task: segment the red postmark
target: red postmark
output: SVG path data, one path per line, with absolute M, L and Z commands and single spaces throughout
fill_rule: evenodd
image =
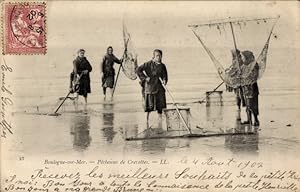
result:
M 3 43 L 3 54 L 45 54 L 46 52 L 46 3 L 44 2 L 9 2 L 3 4 L 4 17 L 3 18 L 3 36 L 4 34 Z

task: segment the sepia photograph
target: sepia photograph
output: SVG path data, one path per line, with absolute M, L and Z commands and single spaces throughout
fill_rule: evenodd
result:
M 300 191 L 300 133 L 298 125 L 300 121 L 299 30 L 300 1 L 98 1 L 5 1 L 1 2 L 1 162 L 1 192 L 127 192 L 212 191 L 267 191 L 271 192 Z

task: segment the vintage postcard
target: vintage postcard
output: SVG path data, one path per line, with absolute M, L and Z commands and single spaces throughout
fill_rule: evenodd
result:
M 299 1 L 212 1 L 51 1 L 24 1 L 1 1 L 1 136 L 1 192 L 171 192 L 226 191 L 249 192 L 261 191 L 274 192 L 300 192 L 300 168 L 299 164 L 300 138 L 300 110 L 299 13 L 300 6 Z

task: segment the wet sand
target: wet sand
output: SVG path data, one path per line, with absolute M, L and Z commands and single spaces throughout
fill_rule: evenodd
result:
M 3 146 L 10 150 L 13 159 L 22 154 L 33 157 L 60 157 L 64 158 L 107 157 L 128 157 L 137 156 L 142 157 L 165 156 L 169 157 L 176 156 L 218 156 L 223 157 L 227 156 L 248 157 L 262 159 L 268 159 L 274 156 L 293 159 L 299 156 L 300 140 L 299 127 L 300 91 L 297 70 L 298 64 L 295 56 L 298 50 L 281 50 L 271 49 L 267 69 L 262 79 L 258 82 L 260 91 L 259 100 L 260 116 L 259 114 L 260 124 L 256 134 L 200 138 L 174 139 L 160 139 L 133 141 L 125 141 L 126 137 L 140 137 L 146 129 L 145 116 L 142 105 L 141 89 L 138 81 L 131 81 L 121 73 L 113 102 L 103 102 L 100 84 L 101 79 L 96 68 L 92 74 L 92 91 L 88 99 L 87 113 L 83 112 L 83 98 L 80 99 L 79 111 L 76 112 L 72 101 L 68 99 L 59 112 L 61 116 L 36 115 L 40 113 L 52 113 L 59 102 L 58 98 L 65 96 L 69 85 L 69 79 L 67 75 L 70 67 L 63 65 L 58 69 L 47 69 L 48 73 L 43 73 L 43 78 L 28 75 L 19 71 L 15 72 L 19 75 L 12 81 L 14 89 L 14 112 L 13 120 L 14 134 L 8 147 L 4 141 Z M 198 101 L 205 97 L 205 92 L 214 89 L 221 81 L 211 63 L 194 59 L 189 64 L 189 68 L 182 70 L 180 61 L 172 62 L 168 66 L 170 79 L 168 83 L 169 88 L 177 102 L 189 103 L 191 101 Z M 235 130 L 242 131 L 254 131 L 246 127 L 241 126 L 237 120 L 237 110 L 234 93 L 225 92 L 223 85 L 218 90 L 223 91 L 223 106 L 216 106 L 206 107 L 206 104 L 189 104 L 185 106 L 190 108 L 191 116 L 190 120 L 192 133 L 217 133 Z M 157 113 L 151 113 L 150 126 L 157 127 Z M 190 57 L 198 55 L 198 49 L 194 48 L 189 56 L 181 59 L 188 61 Z M 166 130 L 165 119 L 163 119 L 163 129 L 153 131 L 158 134 L 165 134 Z M 177 135 L 187 134 L 187 130 L 171 132 Z M 244 107 L 241 111 L 242 122 L 246 117 Z M 167 102 L 171 102 L 171 98 L 167 97 Z M 202 66 L 207 63 L 207 68 Z M 68 69 L 62 71 L 63 67 Z M 179 55 L 181 50 L 177 50 Z M 165 58 L 173 58 L 169 56 Z
M 259 95 L 260 109 L 260 127 L 253 127 L 246 125 L 241 125 L 239 117 L 244 121 L 246 117 L 244 108 L 239 112 L 236 107 L 233 94 L 224 92 L 223 97 L 223 106 L 214 105 L 208 107 L 204 104 L 187 104 L 191 111 L 191 130 L 194 134 L 233 132 L 249 132 L 255 134 L 241 135 L 231 135 L 215 137 L 141 140 L 125 141 L 130 137 L 146 137 L 150 135 L 146 130 L 145 116 L 140 102 L 131 102 L 131 106 L 118 101 L 118 94 L 113 102 L 92 103 L 87 106 L 87 111 L 83 111 L 83 105 L 79 105 L 79 109 L 76 113 L 71 101 L 60 110 L 61 116 L 35 115 L 38 114 L 18 113 L 14 113 L 15 127 L 14 143 L 9 150 L 13 152 L 35 157 L 43 156 L 50 157 L 66 156 L 71 157 L 112 157 L 116 156 L 126 158 L 134 156 L 144 157 L 159 156 L 187 156 L 191 155 L 207 157 L 212 156 L 227 156 L 248 157 L 264 159 L 274 156 L 294 158 L 299 157 L 300 139 L 298 128 L 300 122 L 299 115 L 300 106 L 297 102 L 300 98 L 299 90 L 284 94 Z M 166 134 L 179 135 L 188 134 L 188 131 L 183 128 L 167 131 L 165 116 L 163 120 L 163 126 L 159 129 L 157 125 L 157 113 L 152 113 L 150 118 L 152 129 L 151 136 Z

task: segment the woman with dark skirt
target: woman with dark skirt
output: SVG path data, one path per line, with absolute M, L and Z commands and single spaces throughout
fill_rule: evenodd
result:
M 258 98 L 259 92 L 258 85 L 256 81 L 258 76 L 259 68 L 258 64 L 256 63 L 252 72 L 253 74 L 253 79 L 255 79 L 255 80 L 252 84 L 244 85 L 242 88 L 245 100 L 246 105 L 247 121 L 243 123 L 246 124 L 251 124 L 252 126 L 252 114 L 254 118 L 254 126 L 259 126 L 259 122 L 258 117 L 259 113 Z M 252 63 L 255 62 L 255 58 L 252 52 L 250 51 L 243 51 L 242 53 L 242 57 L 243 65 L 247 66 Z
M 88 93 L 91 93 L 90 79 L 90 75 L 88 74 L 92 71 L 92 67 L 87 59 L 84 55 L 85 54 L 85 50 L 84 49 L 80 49 L 78 52 L 78 56 L 76 58 L 73 62 L 73 82 L 75 82 L 79 77 L 79 84 L 77 85 L 75 85 L 76 101 L 76 108 L 78 104 L 78 95 L 82 95 L 84 97 L 85 103 L 85 107 L 87 103 L 87 97 Z
M 144 102 L 144 109 L 147 114 L 146 119 L 146 127 L 149 128 L 149 116 L 152 111 L 157 111 L 159 118 L 159 128 L 161 128 L 162 122 L 162 115 L 163 109 L 167 107 L 166 102 L 165 90 L 162 84 L 166 85 L 168 81 L 168 75 L 166 65 L 162 63 L 162 51 L 156 48 L 153 52 L 153 59 L 141 65 L 137 69 L 137 74 L 141 81 L 142 89 L 142 94 Z M 160 78 L 162 81 L 161 83 Z
M 106 92 L 107 88 L 110 88 L 111 93 L 110 96 L 112 96 L 112 90 L 114 86 L 115 78 L 115 74 L 114 63 L 121 64 L 123 60 L 119 60 L 113 53 L 113 49 L 110 45 L 107 49 L 107 52 L 102 61 L 101 64 L 102 80 L 102 85 L 104 97 L 104 101 L 106 98 Z

